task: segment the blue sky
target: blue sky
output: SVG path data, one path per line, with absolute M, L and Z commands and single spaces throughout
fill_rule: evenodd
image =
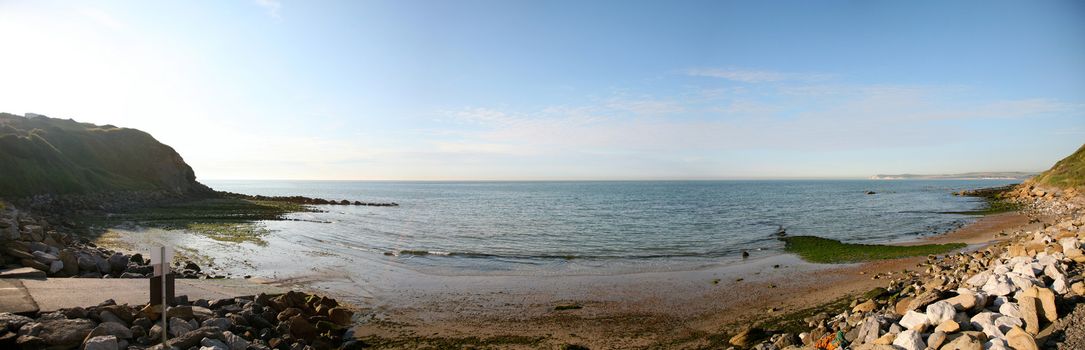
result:
M 238 1 L 182 2 L 0 2 L 0 109 L 138 128 L 175 147 L 203 179 L 667 179 L 864 177 L 878 173 L 937 173 L 1042 170 L 1085 143 L 1085 3 L 1070 1 L 783 1 L 342 1 Z

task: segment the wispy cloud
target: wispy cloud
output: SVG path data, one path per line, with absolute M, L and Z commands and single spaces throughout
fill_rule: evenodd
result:
M 792 73 L 775 71 L 759 70 L 735 69 L 707 68 L 694 68 L 686 70 L 686 74 L 692 76 L 696 76 L 718 78 L 747 83 L 759 83 L 789 81 L 818 81 L 831 79 L 834 75 L 821 73 Z
M 275 0 L 254 0 L 255 3 L 261 7 L 264 8 L 268 15 L 276 19 L 280 18 L 280 12 L 282 5 L 279 1 Z
M 95 8 L 84 8 L 80 10 L 82 14 L 98 24 L 114 30 L 119 30 L 124 28 L 125 24 L 106 12 Z

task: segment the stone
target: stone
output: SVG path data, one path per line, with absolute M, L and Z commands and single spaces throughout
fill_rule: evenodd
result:
M 107 335 L 116 337 L 118 339 L 131 339 L 133 336 L 133 332 L 123 324 L 115 322 L 103 322 L 93 329 L 87 336 L 88 339 L 99 336 L 105 336 Z
M 1058 316 L 1056 308 L 1054 293 L 1051 289 L 1036 287 L 1032 287 L 1025 290 L 1021 295 L 1034 297 L 1038 299 L 1042 318 L 1048 322 L 1053 322 L 1057 320 Z
M 3 312 L 5 313 L 0 313 L 0 333 L 6 329 L 11 331 L 15 331 L 22 327 L 26 324 L 34 322 L 32 318 L 11 313 Z
M 896 304 L 894 310 L 898 315 L 905 315 L 909 310 L 910 312 L 909 306 L 914 299 L 914 297 L 906 297 L 899 300 Z
M 943 343 L 946 339 L 946 333 L 941 331 L 934 331 L 928 338 L 926 342 L 926 346 L 932 349 L 938 349 Z
M 924 350 L 926 346 L 919 332 L 910 329 L 904 331 L 897 335 L 892 345 L 902 348 L 904 350 Z
M 929 319 L 926 314 L 914 311 L 908 311 L 902 318 L 898 323 L 909 330 L 917 330 L 922 331 L 929 323 Z
M 250 342 L 239 336 L 232 333 L 233 332 L 225 331 L 223 333 L 223 342 L 227 345 L 229 350 L 245 350 L 250 346 Z
M 120 253 L 115 253 L 109 257 L 107 261 L 110 267 L 110 271 L 118 272 L 122 272 L 126 270 L 129 258 Z
M 1077 282 L 1073 284 L 1072 284 L 1070 288 L 1073 293 L 1080 296 L 1085 296 L 1085 282 Z
M 17 268 L 2 270 L 0 270 L 0 278 L 17 278 L 40 279 L 45 279 L 47 276 L 46 272 L 41 270 L 30 267 L 20 267 L 22 268 Z
M 184 334 L 192 331 L 193 327 L 186 321 L 180 318 L 175 317 L 169 318 L 168 333 L 173 337 L 177 337 Z
M 58 257 L 63 264 L 63 273 L 68 276 L 74 276 L 79 274 L 79 269 L 78 258 L 72 251 L 68 249 L 64 249 L 59 253 Z
M 57 319 L 41 322 L 41 331 L 37 336 L 50 346 L 63 348 L 68 347 L 75 347 L 79 346 L 96 325 L 93 321 L 85 319 Z
M 1010 347 L 1015 350 L 1038 350 L 1038 347 L 1034 338 L 1029 334 L 1020 328 L 1018 327 L 1012 327 L 1008 333 L 1007 331 L 1006 338 L 1007 342 Z
M 954 333 L 960 329 L 959 323 L 954 320 L 947 320 L 939 324 L 934 330 L 946 333 Z
M 176 347 L 182 349 L 187 349 L 199 345 L 203 338 L 208 338 L 217 339 L 222 338 L 222 330 L 212 327 L 202 327 L 180 336 L 168 340 L 167 345 L 171 347 Z
M 730 339 L 729 344 L 740 347 L 749 347 L 755 342 L 766 336 L 765 332 L 758 328 L 749 328 L 739 333 Z M 295 316 L 290 319 L 291 325 L 291 333 L 294 333 L 294 321 L 299 319 L 303 321 L 305 320 L 299 316 Z M 294 335 L 303 338 L 307 338 L 295 333 Z M 313 331 L 315 331 L 314 327 Z
M 289 325 L 290 332 L 293 336 L 304 339 L 308 339 L 316 336 L 318 331 L 303 315 L 298 315 L 290 318 L 287 322 Z M 734 340 L 744 340 L 751 342 L 744 346 L 749 346 L 754 341 L 758 340 L 763 333 L 764 332 L 757 328 L 750 328 L 731 339 Z
M 917 296 L 908 306 L 908 310 L 918 310 L 940 299 L 941 299 L 942 291 L 936 289 L 932 289 L 925 292 Z
M 990 338 L 1003 338 L 1004 335 L 995 322 L 1002 315 L 992 312 L 981 312 L 971 318 L 971 324 L 974 329 L 980 330 Z
M 102 335 L 104 336 L 99 336 L 88 339 L 84 344 L 84 350 L 118 350 L 119 346 L 117 338 L 113 336 L 109 335 Z
M 969 293 L 962 293 L 951 298 L 944 300 L 954 306 L 955 310 L 965 311 L 970 310 L 975 307 L 978 303 L 979 296 Z
M 868 300 L 855 306 L 852 310 L 852 312 L 857 313 L 866 313 L 874 310 L 878 306 L 873 300 Z
M 880 324 L 874 316 L 868 316 L 863 321 L 858 329 L 858 332 L 853 342 L 860 344 L 867 343 L 873 343 L 880 335 Z
M 50 264 L 49 271 L 47 271 L 51 274 L 55 274 L 59 272 L 63 269 L 64 265 L 62 261 L 58 260 L 51 262 Z
M 953 320 L 956 313 L 954 306 L 946 301 L 938 301 L 927 306 L 926 310 L 926 314 L 929 320 L 928 324 L 935 325 L 939 324 L 945 321 Z
M 94 259 L 86 255 L 80 255 L 77 259 L 77 264 L 80 270 L 82 271 L 95 272 L 99 272 L 98 267 Z
M 167 317 L 172 318 L 176 317 L 185 320 L 189 320 L 194 318 L 193 309 L 189 306 L 176 306 L 168 308 Z
M 47 272 L 49 268 L 49 266 L 42 263 L 34 259 L 21 259 L 20 262 L 23 266 L 32 268 L 36 269 L 40 271 Z
M 873 342 L 874 345 L 892 345 L 895 340 L 898 333 L 886 333 Z
M 340 307 L 335 307 L 329 310 L 329 317 L 330 321 L 337 324 L 341 326 L 348 326 L 353 323 L 352 318 L 354 313 L 348 309 Z
M 999 307 L 998 312 L 1003 315 L 1016 318 L 1021 318 L 1020 308 L 1018 304 L 1010 302 L 1006 302 L 1008 303 L 1004 303 Z
M 1038 299 L 1034 297 L 1026 295 L 1022 295 L 1018 297 L 1019 314 L 1024 323 L 1026 332 L 1033 335 L 1037 335 L 1040 329 L 1038 309 L 1039 303 Z
M 201 346 L 200 350 L 230 350 L 229 346 L 219 340 L 210 338 L 203 338 L 200 343 Z
M 960 336 L 951 340 L 943 346 L 940 350 L 984 350 L 983 343 L 979 338 L 967 334 L 963 334 Z
M 42 251 L 34 251 L 32 254 L 37 261 L 45 265 L 48 265 L 55 261 L 57 261 L 60 259 L 56 256 Z

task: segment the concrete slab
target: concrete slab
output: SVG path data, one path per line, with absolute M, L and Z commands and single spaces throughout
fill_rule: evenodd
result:
M 29 267 L 21 267 L 12 269 L 0 270 L 0 278 L 12 278 L 35 279 L 45 279 L 48 275 L 43 271 L 39 270 Z
M 38 311 L 39 308 L 26 289 L 22 281 L 14 279 L 0 279 L 0 312 L 7 312 L 19 314 L 30 314 Z
M 46 280 L 20 280 L 40 310 L 49 311 L 77 306 L 84 307 L 98 304 L 108 299 L 113 299 L 116 303 L 135 305 L 146 304 L 149 300 L 149 281 L 145 279 L 103 279 L 81 278 L 53 278 Z M 176 295 L 187 295 L 189 300 L 204 299 L 211 300 L 263 293 L 284 293 L 289 289 L 242 279 L 196 280 L 185 279 L 176 281 Z

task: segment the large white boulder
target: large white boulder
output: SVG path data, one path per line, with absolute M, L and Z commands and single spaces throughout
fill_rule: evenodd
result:
M 898 323 L 902 326 L 910 330 L 920 330 L 924 327 L 931 324 L 929 318 L 926 314 L 910 310 L 904 315 Z
M 939 301 L 926 306 L 926 314 L 929 320 L 928 324 L 933 325 L 937 325 L 948 320 L 953 320 L 956 313 L 954 306 L 950 303 L 945 301 Z
M 892 344 L 905 350 L 924 350 L 926 346 L 919 332 L 909 329 L 898 334 Z

